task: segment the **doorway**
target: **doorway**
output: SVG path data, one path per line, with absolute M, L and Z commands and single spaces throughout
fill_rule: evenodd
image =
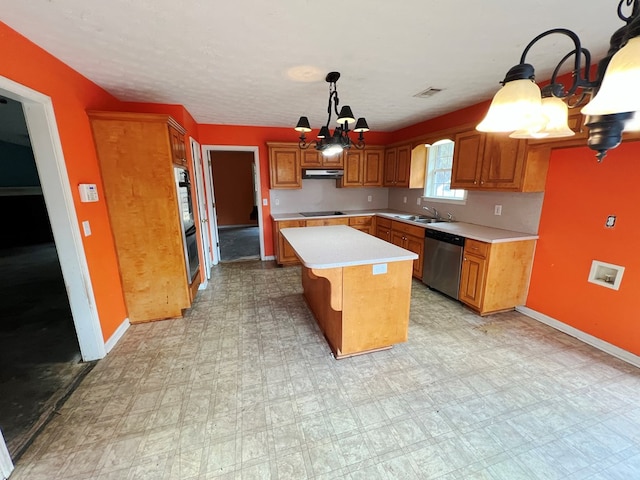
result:
M 59 309 L 70 315 L 71 325 L 66 323 L 68 334 L 63 334 L 65 341 L 72 345 L 72 353 L 57 351 L 61 346 L 57 340 L 49 351 L 55 358 L 72 356 L 74 366 L 81 358 L 87 362 L 104 357 L 106 349 L 101 331 L 87 265 L 81 239 L 56 121 L 51 99 L 45 95 L 0 76 L 0 95 L 8 102 L 0 107 L 9 105 L 9 101 L 15 101 L 19 106 L 27 127 L 26 132 L 21 132 L 23 142 L 29 142 L 40 187 L 21 191 L 32 194 L 23 196 L 35 197 L 29 203 L 38 206 L 39 211 L 49 219 L 46 230 L 40 223 L 40 235 L 47 235 L 48 241 L 38 254 L 30 251 L 23 255 L 13 256 L 19 267 L 26 267 L 29 262 L 48 262 L 48 277 L 45 282 L 54 283 L 59 290 L 63 278 L 62 291 L 66 298 L 57 296 Z M 0 430 L 0 473 L 6 477 L 11 472 L 12 466 L 9 448 L 16 457 L 16 447 L 6 442 Z M 25 350 L 30 352 L 30 362 L 38 356 L 34 349 L 48 349 L 36 345 L 35 337 L 27 339 Z M 20 289 L 22 294 L 29 291 L 38 292 L 28 280 Z M 15 207 L 15 215 L 25 216 L 24 212 Z M 4 196 L 9 197 L 21 195 L 6 195 L 12 187 L 7 187 Z M 26 203 L 23 198 L 11 202 Z M 21 308 L 18 313 L 23 314 L 26 308 Z M 28 244 L 18 248 L 30 248 Z
M 262 237 L 262 219 L 260 201 L 261 195 L 259 177 L 260 171 L 257 148 L 253 147 L 205 147 L 212 179 L 212 198 L 215 198 L 214 210 L 217 240 L 220 261 L 227 262 L 264 258 L 264 249 Z

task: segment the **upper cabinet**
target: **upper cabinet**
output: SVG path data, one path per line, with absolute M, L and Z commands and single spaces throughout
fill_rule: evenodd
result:
M 536 192 L 544 190 L 549 156 L 549 148 L 545 146 L 538 147 L 528 146 L 526 141 L 511 138 L 505 135 L 487 134 L 473 130 L 468 130 L 456 134 L 451 184 L 452 189 L 509 191 L 520 192 Z
M 297 144 L 285 143 L 268 143 L 269 153 L 269 161 L 270 185 L 272 189 L 298 189 L 302 188 L 301 164 L 301 151 Z
M 314 168 L 337 169 L 343 169 L 344 167 L 343 154 L 329 157 L 324 156 L 319 151 L 312 147 L 308 149 L 300 151 L 302 156 L 301 161 L 301 168 Z
M 383 187 L 384 147 L 371 146 L 361 150 L 353 148 L 348 150 L 343 153 L 344 165 L 344 176 L 336 182 L 338 187 L 361 187 L 365 186 L 376 187 Z
M 410 143 L 398 146 L 385 148 L 383 187 L 424 188 L 426 160 L 426 157 L 421 155 L 413 155 Z

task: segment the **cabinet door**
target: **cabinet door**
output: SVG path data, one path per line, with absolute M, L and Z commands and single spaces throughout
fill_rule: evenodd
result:
M 363 181 L 363 186 L 383 186 L 384 158 L 384 150 L 380 148 L 371 150 L 367 149 L 364 150 Z
M 395 186 L 396 181 L 397 159 L 397 148 L 390 148 L 385 150 L 384 171 L 383 186 L 388 187 Z
M 186 156 L 186 150 L 185 143 L 183 135 L 179 132 L 172 126 L 168 126 L 169 133 L 171 145 L 173 163 L 185 166 L 187 165 Z
M 424 245 L 424 237 L 417 237 L 409 235 L 405 235 L 405 248 L 419 255 L 417 259 L 413 261 L 413 276 L 422 279 L 423 269 Z
M 462 265 L 459 296 L 459 300 L 477 309 L 481 308 L 486 272 L 486 259 L 472 255 L 465 252 Z
M 344 174 L 341 182 L 341 186 L 346 187 L 358 187 L 363 185 L 363 151 L 359 150 L 349 150 L 344 155 Z
M 334 169 L 340 169 L 344 168 L 344 163 L 343 159 L 344 155 L 344 151 L 342 154 L 334 155 L 329 157 L 323 156 L 321 153 L 320 155 L 323 168 Z M 349 151 L 351 150 L 347 150 L 347 152 Z
M 406 248 L 405 238 L 404 233 L 393 230 L 391 232 L 391 243 L 400 247 L 405 248 Z
M 277 232 L 277 244 L 276 259 L 278 264 L 297 264 L 299 261 L 293 249 L 280 232 L 280 229 L 292 227 L 305 227 L 305 221 L 290 220 L 288 221 L 274 222 L 274 231 Z
M 302 187 L 301 173 L 300 152 L 297 146 L 289 146 L 285 147 L 269 147 L 270 184 L 272 189 L 298 189 Z
M 322 157 L 321 153 L 311 146 L 309 149 L 300 151 L 302 156 L 301 163 L 302 168 L 322 168 Z
M 383 226 L 377 225 L 376 230 L 375 236 L 379 238 L 388 242 L 391 242 L 391 231 L 388 226 Z
M 455 139 L 454 156 L 453 160 L 451 184 L 451 189 L 471 189 L 479 187 L 480 177 L 485 140 L 485 134 L 474 130 L 456 134 Z
M 487 134 L 485 143 L 480 184 L 482 188 L 519 189 L 522 183 L 526 149 L 526 141 L 510 138 L 506 136 L 495 134 Z
M 404 145 L 397 148 L 397 156 L 396 179 L 395 186 L 409 188 L 411 169 L 411 149 L 410 145 Z

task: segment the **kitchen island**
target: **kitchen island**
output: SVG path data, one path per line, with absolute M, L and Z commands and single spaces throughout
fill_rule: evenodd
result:
M 302 263 L 302 282 L 305 298 L 336 359 L 388 348 L 407 340 L 413 260 L 417 258 L 416 254 L 345 225 L 297 228 L 285 228 L 280 231 Z

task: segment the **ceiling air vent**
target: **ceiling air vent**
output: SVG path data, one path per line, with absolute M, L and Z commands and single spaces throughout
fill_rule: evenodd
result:
M 414 95 L 414 97 L 421 98 L 427 98 L 432 96 L 442 91 L 444 89 L 438 88 L 430 87 L 425 90 Z

